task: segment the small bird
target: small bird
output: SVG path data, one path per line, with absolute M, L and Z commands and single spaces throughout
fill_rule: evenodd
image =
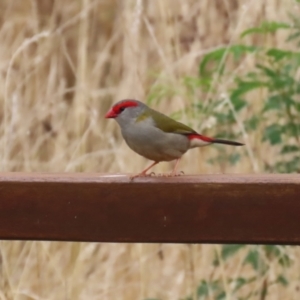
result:
M 243 144 L 238 142 L 208 137 L 200 134 L 188 126 L 174 120 L 163 114 L 152 109 L 138 100 L 126 99 L 120 101 L 113 105 L 111 109 L 106 113 L 105 118 L 114 118 L 120 126 L 122 135 L 129 147 L 138 154 L 154 162 L 139 174 L 130 177 L 132 179 L 141 176 L 148 176 L 146 172 L 160 162 L 176 160 L 175 165 L 172 172 L 166 176 L 174 176 L 178 175 L 176 172 L 178 164 L 182 155 L 190 149 L 197 147 L 201 147 L 216 143 L 237 146 L 242 146 Z

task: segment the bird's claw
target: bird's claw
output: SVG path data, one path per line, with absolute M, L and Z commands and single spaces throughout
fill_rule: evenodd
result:
M 134 178 L 141 177 L 176 177 L 184 175 L 184 173 L 185 172 L 181 171 L 178 173 L 160 173 L 156 174 L 155 172 L 152 172 L 148 174 L 146 173 L 142 173 L 134 175 L 131 175 L 130 178 L 131 182 Z
M 181 171 L 178 173 L 171 173 L 173 172 L 169 173 L 161 173 L 157 174 L 157 176 L 162 177 L 176 177 L 184 175 L 184 173 L 185 172 Z
M 153 172 L 152 172 L 148 174 L 146 173 L 141 173 L 134 175 L 132 175 L 129 177 L 131 181 L 135 178 L 140 177 L 152 177 L 157 175 Z

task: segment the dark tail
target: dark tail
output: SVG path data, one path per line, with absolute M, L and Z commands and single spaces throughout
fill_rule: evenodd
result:
M 226 140 L 220 139 L 213 139 L 212 142 L 213 143 L 223 144 L 235 146 L 242 146 L 245 144 L 237 142 L 233 141 Z

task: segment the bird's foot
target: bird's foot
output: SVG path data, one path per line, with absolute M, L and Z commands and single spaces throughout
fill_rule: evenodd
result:
M 180 172 L 174 174 L 174 176 L 181 176 L 185 175 L 184 171 L 180 171 Z
M 184 172 L 182 171 L 178 172 L 164 173 L 159 173 L 157 174 L 153 172 L 146 174 L 148 173 L 142 173 L 144 172 L 135 175 L 131 175 L 130 178 L 130 180 L 133 180 L 134 178 L 141 177 L 176 177 L 184 175 Z
M 139 173 L 135 175 L 131 175 L 130 178 L 130 180 L 133 180 L 134 178 L 141 177 L 152 177 L 157 175 L 153 172 L 149 173 L 149 174 L 142 172 L 143 173 Z
M 181 171 L 177 173 L 170 172 L 172 173 L 161 173 L 157 174 L 157 176 L 162 177 L 176 177 L 184 175 L 184 173 L 185 172 Z

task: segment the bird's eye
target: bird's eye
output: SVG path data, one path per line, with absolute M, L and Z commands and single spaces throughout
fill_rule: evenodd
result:
M 122 112 L 125 110 L 125 107 L 120 107 L 119 111 Z

